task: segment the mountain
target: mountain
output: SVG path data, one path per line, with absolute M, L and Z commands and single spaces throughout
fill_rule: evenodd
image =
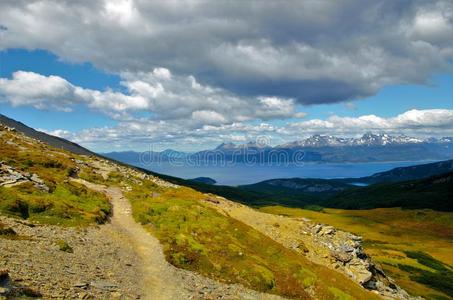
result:
M 217 183 L 216 180 L 213 179 L 208 177 L 196 177 L 198 178 L 188 179 L 191 181 L 205 184 L 212 185 L 216 184 Z
M 352 185 L 335 180 L 324 179 L 300 178 L 286 178 L 282 179 L 273 179 L 247 185 L 243 185 L 235 187 L 236 193 L 243 192 L 245 197 L 237 200 L 248 205 L 257 206 L 282 205 L 292 207 L 306 208 L 315 205 L 324 199 L 328 198 L 352 187 Z M 235 195 L 233 194 L 230 198 L 235 199 Z
M 365 133 L 361 138 L 344 138 L 327 135 L 314 135 L 306 139 L 293 142 L 277 146 L 276 148 L 290 148 L 313 147 L 317 148 L 322 147 L 335 147 L 358 146 L 382 146 L 391 145 L 414 144 L 427 142 L 430 143 L 451 142 L 451 138 L 437 139 L 432 138 L 428 140 L 405 136 L 406 135 L 395 136 L 384 134 Z
M 361 197 L 362 188 L 350 187 L 349 183 L 360 182 L 371 184 L 381 182 L 391 182 L 412 179 L 417 179 L 432 175 L 437 175 L 445 171 L 451 171 L 452 160 L 442 162 L 399 168 L 361 178 L 352 178 L 341 180 L 303 179 L 277 179 L 250 185 L 235 187 L 213 185 L 160 174 L 137 167 L 136 169 L 152 175 L 156 175 L 172 183 L 188 186 L 202 192 L 217 194 L 248 205 L 259 206 L 275 204 L 281 204 L 293 207 L 303 207 L 314 204 L 320 204 L 322 200 L 334 196 L 336 189 L 345 189 L 339 193 L 345 193 L 346 197 L 352 201 L 358 201 L 355 197 Z M 74 149 L 75 153 L 86 155 L 96 156 L 98 155 L 72 142 L 37 131 L 21 123 L 0 115 L 0 123 L 5 125 L 34 138 L 58 148 L 67 150 Z M 130 151 L 107 155 L 115 162 L 120 161 L 133 164 L 133 161 L 140 161 L 140 153 Z M 322 205 L 334 205 L 339 206 L 343 203 L 347 208 L 349 204 L 344 202 L 323 202 Z M 429 200 L 424 206 L 436 209 L 441 206 L 435 203 L 431 206 Z M 375 200 L 374 204 L 378 205 L 379 194 L 375 194 L 373 199 Z M 347 195 L 347 187 L 356 192 Z M 448 144 L 451 140 L 445 139 L 440 144 L 444 143 Z M 373 188 L 373 185 L 365 188 Z M 407 194 L 412 195 L 411 190 Z M 128 156 L 128 160 L 123 159 Z
M 438 175 L 423 179 L 392 183 L 385 183 L 375 184 L 365 187 L 357 187 L 346 190 L 329 199 L 320 202 L 321 206 L 348 209 L 366 209 L 388 207 L 398 207 L 414 209 L 422 209 L 426 208 L 443 211 L 453 211 L 453 171 L 449 173 Z
M 211 150 L 203 150 L 192 154 L 170 150 L 166 150 L 162 152 L 146 152 L 142 153 L 120 152 L 103 153 L 104 156 L 139 166 L 142 159 L 146 159 L 150 162 L 155 161 L 187 160 L 200 163 L 213 162 L 244 163 L 267 163 L 286 164 L 307 162 L 328 163 L 337 163 L 372 162 L 445 160 L 453 158 L 453 137 L 420 139 L 403 135 L 395 136 L 384 134 L 365 133 L 361 138 L 344 138 L 332 136 L 315 135 L 303 140 L 296 141 L 273 147 L 255 142 L 250 142 L 240 145 L 232 143 L 223 143 Z

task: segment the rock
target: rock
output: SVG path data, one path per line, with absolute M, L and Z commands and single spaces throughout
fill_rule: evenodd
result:
M 357 281 L 362 285 L 364 285 L 371 280 L 373 276 L 371 272 L 364 270 L 362 270 L 356 273 L 353 272 L 353 274 L 356 280 Z
M 121 299 L 123 295 L 121 293 L 117 292 L 113 292 L 111 293 L 110 294 L 110 299 L 117 300 L 117 299 Z
M 314 225 L 313 231 L 316 235 L 317 234 L 322 230 L 323 226 L 324 225 L 319 224 L 315 226 Z
M 84 288 L 88 286 L 88 283 L 84 282 L 75 282 L 77 283 L 73 284 L 73 287 Z
M 334 231 L 336 231 L 334 227 L 330 226 L 326 226 L 322 228 L 323 229 L 319 231 L 319 234 L 324 235 L 330 235 L 334 233 L 336 232 Z
M 106 281 L 101 281 L 103 280 L 99 281 L 91 282 L 91 286 L 102 290 L 113 291 L 115 291 L 118 287 L 118 285 L 117 284 Z
M 9 270 L 7 269 L 0 269 L 0 281 L 3 281 L 8 279 L 9 277 Z
M 352 260 L 353 256 L 350 254 L 345 252 L 339 251 L 332 251 L 331 254 L 332 257 L 338 261 L 345 263 L 346 263 Z

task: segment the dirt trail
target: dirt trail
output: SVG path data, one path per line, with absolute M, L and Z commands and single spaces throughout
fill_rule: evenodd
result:
M 112 227 L 129 241 L 133 248 L 141 259 L 141 263 L 143 276 L 142 288 L 145 299 L 204 299 L 208 298 L 227 299 L 282 299 L 276 295 L 262 294 L 239 285 L 231 285 L 220 283 L 202 276 L 198 274 L 176 268 L 168 263 L 165 259 L 161 245 L 157 238 L 146 232 L 144 228 L 133 219 L 129 201 L 124 197 L 120 188 L 116 187 L 107 187 L 95 184 L 79 179 L 75 180 L 85 185 L 89 188 L 97 191 L 104 192 L 111 200 L 113 207 L 113 215 L 111 219 Z

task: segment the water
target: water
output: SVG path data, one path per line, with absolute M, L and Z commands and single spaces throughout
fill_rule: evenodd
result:
M 209 177 L 216 180 L 219 185 L 241 185 L 254 183 L 265 180 L 279 178 L 291 178 L 295 177 L 306 178 L 321 178 L 325 179 L 369 176 L 377 172 L 387 171 L 393 168 L 427 163 L 429 162 L 421 162 L 405 161 L 403 162 L 356 163 L 305 163 L 301 166 L 291 165 L 287 166 L 267 165 L 255 165 L 251 166 L 240 163 L 230 166 L 202 165 L 198 166 L 180 165 L 176 165 L 165 162 L 153 163 L 146 165 L 138 165 L 141 167 L 159 173 L 187 179 L 199 177 Z

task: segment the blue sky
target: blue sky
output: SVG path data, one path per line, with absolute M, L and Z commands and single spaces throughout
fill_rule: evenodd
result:
M 273 145 L 299 139 L 315 134 L 355 136 L 371 131 L 420 136 L 453 136 L 453 3 L 443 0 L 400 4 L 390 1 L 360 1 L 341 5 L 303 1 L 276 10 L 272 1 L 255 8 L 243 3 L 209 3 L 210 8 L 194 4 L 190 14 L 178 7 L 121 0 L 74 4 L 69 9 L 64 2 L 55 7 L 52 2 L 0 3 L 0 112 L 34 127 L 75 141 L 96 151 L 120 150 L 167 149 L 196 150 L 212 147 L 222 142 L 243 143 L 266 135 Z M 311 10 L 329 16 L 322 22 L 310 14 Z M 36 25 L 32 29 L 26 24 L 32 19 Z M 186 19 L 185 23 L 178 24 L 181 15 Z M 351 20 L 342 18 L 347 13 Z

